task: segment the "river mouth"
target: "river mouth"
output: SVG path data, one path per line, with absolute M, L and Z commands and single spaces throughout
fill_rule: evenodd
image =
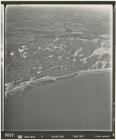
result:
M 93 130 L 98 131 L 102 130 L 107 131 L 111 130 L 112 126 L 111 127 L 112 117 L 112 106 L 111 75 L 110 71 L 106 70 L 106 71 L 87 73 L 77 77 L 63 80 L 59 80 L 50 84 L 46 84 L 45 86 L 36 86 L 28 90 L 21 90 L 19 96 L 12 96 L 12 98 L 5 98 L 5 130 L 31 130 L 29 131 L 36 130 L 43 130 L 47 131 L 54 130 L 61 130 L 59 131 L 68 130 L 83 130 L 81 131 L 88 130 Z

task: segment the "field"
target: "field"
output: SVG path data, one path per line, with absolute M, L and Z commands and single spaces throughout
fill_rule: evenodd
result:
M 107 11 L 103 11 L 101 14 L 98 9 L 94 10 L 95 9 L 87 8 L 83 9 L 74 7 L 74 10 L 71 10 L 70 6 L 65 8 L 51 7 L 52 8 L 38 7 L 33 8 L 31 7 L 15 6 L 13 7 L 8 7 L 6 11 L 6 15 L 5 34 L 6 37 L 5 42 L 5 92 L 6 94 L 18 87 L 33 80 L 43 78 L 49 76 L 60 76 L 70 74 L 74 72 L 86 70 L 93 70 L 100 69 L 111 68 L 112 59 L 111 56 L 112 51 L 111 44 L 111 33 L 110 28 L 111 24 L 110 19 L 110 13 Z
M 112 97 L 111 84 L 112 54 L 111 14 L 111 6 L 106 10 L 101 9 L 100 7 L 95 6 L 84 7 L 86 8 L 73 7 L 73 9 L 69 6 L 62 7 L 56 6 L 47 7 L 45 6 L 35 6 L 34 8 L 30 6 L 24 6 L 7 6 L 5 14 L 5 130 L 111 130 L 111 123 L 112 119 L 111 112 Z

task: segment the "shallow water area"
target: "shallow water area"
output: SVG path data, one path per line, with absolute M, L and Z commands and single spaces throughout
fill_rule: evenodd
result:
M 51 84 L 48 84 L 44 86 L 38 87 L 33 88 L 27 91 L 19 91 L 24 93 L 17 96 L 13 96 L 10 98 L 6 98 L 5 105 L 5 129 L 8 130 L 65 130 L 111 130 L 111 122 L 112 118 L 111 113 L 112 100 L 111 85 L 111 71 L 101 71 L 103 72 L 94 73 L 83 75 L 75 78 L 71 78 L 66 80 L 60 80 Z

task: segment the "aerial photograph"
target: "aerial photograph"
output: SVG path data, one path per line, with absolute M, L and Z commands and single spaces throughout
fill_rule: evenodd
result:
M 94 131 L 108 131 L 112 129 L 112 58 L 113 54 L 112 37 L 112 5 L 96 5 L 92 4 L 84 5 L 69 5 L 65 4 L 55 5 L 46 4 L 28 5 L 21 4 L 19 5 L 7 5 L 5 9 L 5 21 L 4 25 L 5 29 L 4 62 L 4 76 L 5 80 L 4 97 L 5 101 L 4 110 L 5 119 L 4 130 L 19 130 L 42 131 L 49 131 L 53 130 L 57 131 Z

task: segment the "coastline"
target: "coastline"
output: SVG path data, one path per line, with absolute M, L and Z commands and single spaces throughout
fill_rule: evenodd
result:
M 25 84 L 17 86 L 10 90 L 6 92 L 5 93 L 5 97 L 9 96 L 11 96 L 7 94 L 11 94 L 9 93 L 14 92 L 18 90 L 22 91 L 20 90 L 26 90 L 24 89 L 31 87 L 29 88 L 33 88 L 33 86 L 43 86 L 47 84 L 55 82 L 60 80 L 64 80 L 74 78 L 78 78 L 76 77 L 81 76 L 87 74 L 102 72 L 107 71 L 111 71 L 111 68 L 107 68 L 105 69 L 90 70 L 88 70 L 75 72 L 64 76 L 55 76 L 49 77 L 51 76 L 44 77 L 40 79 L 32 80 L 26 82 Z

